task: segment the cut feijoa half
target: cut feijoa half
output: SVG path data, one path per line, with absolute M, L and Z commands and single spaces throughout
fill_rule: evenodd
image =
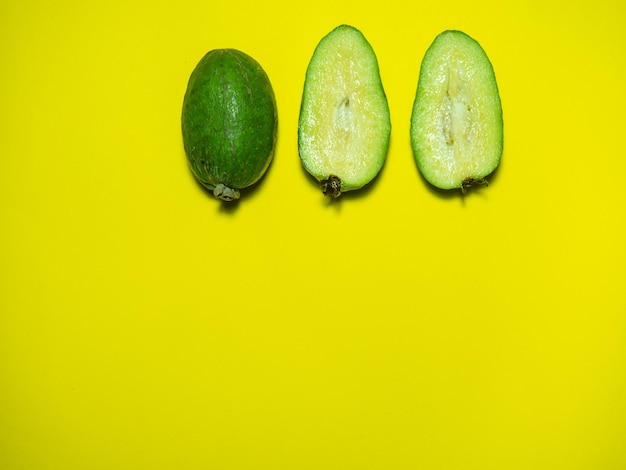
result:
M 298 137 L 299 155 L 306 170 L 321 183 L 324 193 L 336 198 L 343 192 L 361 188 L 373 180 L 383 166 L 388 148 L 391 129 L 389 107 L 380 76 L 377 58 L 372 47 L 360 31 L 350 25 L 340 25 L 319 41 L 307 68 L 299 118 Z
M 487 184 L 486 177 L 499 166 L 503 149 L 503 123 L 501 103 L 493 67 L 482 47 L 468 35 L 459 31 L 443 31 L 434 41 L 425 54 L 421 66 L 418 85 L 412 112 L 410 133 L 413 150 L 418 169 L 428 182 L 441 189 L 461 188 L 463 192 L 475 184 Z
M 257 182 L 266 171 L 273 157 L 277 127 L 277 112 L 274 92 L 267 74 L 257 61 L 245 53 L 235 49 L 216 49 L 207 53 L 196 66 L 189 79 L 182 110 L 182 133 L 185 152 L 191 171 L 197 180 L 221 200 L 230 201 L 240 198 L 240 190 Z

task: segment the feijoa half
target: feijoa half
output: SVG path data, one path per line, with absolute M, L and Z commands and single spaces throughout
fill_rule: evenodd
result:
M 337 198 L 342 192 L 359 189 L 372 181 L 382 168 L 388 150 L 391 127 L 389 107 L 380 76 L 377 58 L 371 45 L 359 30 L 349 25 L 341 25 L 322 38 L 315 50 L 307 68 L 299 118 L 298 137 L 299 154 L 304 168 L 321 183 L 324 193 Z
M 257 61 L 245 53 L 234 49 L 216 49 L 207 53 L 200 61 L 191 74 L 183 101 L 182 118 L 182 133 L 185 152 L 192 172 L 196 179 L 219 199 L 229 201 L 240 198 L 240 190 L 257 182 L 266 171 L 273 157 L 277 127 L 277 112 L 274 92 L 267 74 Z
M 463 32 L 448 30 L 438 35 L 425 54 L 421 66 L 416 94 L 412 112 L 410 134 L 415 159 L 419 170 L 426 180 L 436 187 L 443 189 L 461 188 L 463 192 L 475 184 L 486 184 L 486 179 L 499 165 L 503 150 L 503 120 L 501 103 L 493 67 L 485 52 L 478 42 Z

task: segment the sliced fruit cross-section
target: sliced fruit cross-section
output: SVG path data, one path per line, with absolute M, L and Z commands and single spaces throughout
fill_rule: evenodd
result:
M 426 180 L 438 188 L 446 189 L 461 188 L 464 192 L 473 184 L 486 184 L 485 177 L 492 173 L 500 163 L 503 147 L 503 124 L 501 103 L 492 65 L 482 47 L 472 38 L 460 31 L 445 31 L 436 38 L 423 58 L 411 120 L 411 141 L 418 169 Z
M 391 126 L 388 104 L 381 80 L 376 56 L 371 46 L 360 31 L 349 25 L 340 25 L 322 39 L 315 50 L 307 69 L 300 112 L 298 141 L 300 158 L 307 171 L 323 184 L 324 193 L 337 198 L 342 192 L 358 189 L 369 183 L 380 171 L 384 163 L 388 149 Z

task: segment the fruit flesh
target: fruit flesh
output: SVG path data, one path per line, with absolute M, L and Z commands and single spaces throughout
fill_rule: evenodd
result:
M 305 82 L 299 121 L 299 152 L 304 166 L 319 182 L 334 177 L 341 181 L 341 192 L 360 188 L 371 181 L 380 171 L 386 156 L 391 128 L 388 105 L 381 81 L 376 57 L 372 48 L 360 31 L 348 25 L 342 25 L 335 29 L 320 41 L 308 66 Z
M 183 103 L 182 124 L 183 142 L 192 173 L 206 187 L 212 190 L 215 196 L 225 201 L 239 198 L 239 190 L 256 183 L 266 171 L 272 159 L 276 136 L 277 118 L 275 98 L 269 79 L 259 63 L 243 52 L 232 49 L 217 49 L 206 54 L 191 74 Z
M 422 63 L 411 121 L 411 139 L 418 168 L 427 181 L 442 189 L 462 188 L 464 191 L 473 184 L 486 182 L 484 178 L 493 172 L 499 164 L 503 147 L 503 125 L 501 104 L 493 68 L 485 52 L 475 40 L 460 31 L 445 31 L 437 37 L 426 53 Z

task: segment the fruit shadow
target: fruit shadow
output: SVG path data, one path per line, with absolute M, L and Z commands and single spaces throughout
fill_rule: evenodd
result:
M 375 188 L 378 184 L 385 167 L 385 164 L 378 174 L 371 182 L 359 189 L 341 193 L 339 197 L 335 198 L 323 194 L 323 190 L 322 183 L 320 182 L 308 172 L 302 164 L 299 166 L 304 177 L 317 192 L 323 197 L 322 204 L 326 207 L 334 207 L 338 212 L 341 208 L 343 201 L 358 200 L 367 197 Z
M 249 187 L 239 190 L 240 194 L 240 198 L 232 201 L 219 200 L 214 196 L 213 191 L 207 188 L 198 181 L 191 172 L 188 173 L 202 193 L 209 199 L 218 204 L 218 212 L 230 215 L 234 215 L 240 206 L 242 199 L 247 200 L 253 197 L 260 189 L 265 179 L 265 176 L 261 178 L 258 182 Z
M 426 180 L 417 167 L 415 167 L 420 179 L 430 193 L 442 199 L 450 200 L 451 199 L 459 199 L 464 207 L 467 197 L 482 195 L 484 197 L 485 193 L 482 192 L 486 190 L 496 181 L 501 165 L 499 165 L 493 172 L 485 177 L 488 184 L 476 184 L 472 186 L 464 192 L 460 188 L 454 189 L 442 189 L 435 186 Z

